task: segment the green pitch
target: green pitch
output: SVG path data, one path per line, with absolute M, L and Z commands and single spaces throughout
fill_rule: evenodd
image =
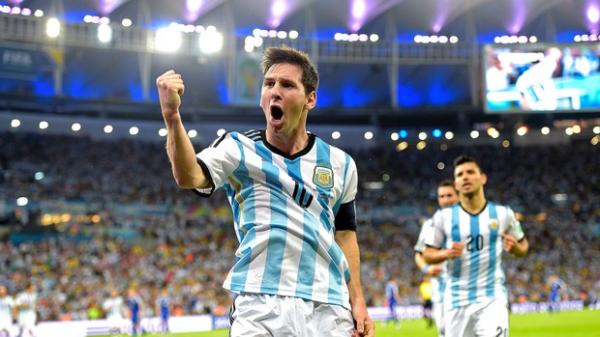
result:
M 563 312 L 551 315 L 547 313 L 540 314 L 512 315 L 510 318 L 510 337 L 600 337 L 600 311 L 587 310 L 580 312 Z M 436 332 L 432 329 L 427 329 L 425 322 L 421 320 L 402 321 L 400 328 L 397 328 L 391 324 L 378 323 L 376 329 L 376 337 L 382 337 L 404 336 L 409 337 L 436 337 Z M 228 330 L 219 330 L 210 332 L 200 333 L 177 334 L 161 335 L 144 335 L 148 337 L 228 337 Z

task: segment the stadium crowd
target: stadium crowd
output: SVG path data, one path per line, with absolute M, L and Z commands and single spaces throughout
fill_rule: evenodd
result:
M 0 284 L 6 285 L 11 295 L 21 291 L 30 280 L 35 284 L 39 294 L 37 307 L 40 320 L 90 319 L 103 317 L 102 304 L 114 286 L 124 298 L 129 287 L 137 287 L 144 303 L 144 316 L 155 315 L 154 304 L 160 290 L 166 287 L 170 292 L 173 315 L 205 313 L 226 315 L 230 302 L 229 294 L 220 286 L 233 260 L 237 243 L 224 193 L 207 200 L 175 186 L 163 144 L 129 140 L 94 140 L 84 137 L 5 133 L 0 138 Z M 560 276 L 567 285 L 565 298 L 595 301 L 600 293 L 600 202 L 600 149 L 584 141 L 568 144 L 502 148 L 496 145 L 467 147 L 450 144 L 443 150 L 435 142 L 421 152 L 411 148 L 399 153 L 391 144 L 367 150 L 348 150 L 356 158 L 361 183 L 357 200 L 363 279 L 368 306 L 385 305 L 384 286 L 391 277 L 398 277 L 401 304 L 418 304 L 418 287 L 421 277 L 413 261 L 413 249 L 422 221 L 435 211 L 435 187 L 441 179 L 451 178 L 453 158 L 463 153 L 478 157 L 488 175 L 488 199 L 512 206 L 521 218 L 531 246 L 530 254 L 524 259 L 507 259 L 505 266 L 511 301 L 546 301 L 549 277 Z M 21 196 L 28 197 L 28 206 L 14 207 L 15 199 Z

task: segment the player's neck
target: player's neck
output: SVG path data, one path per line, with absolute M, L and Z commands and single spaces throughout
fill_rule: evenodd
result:
M 304 128 L 298 129 L 293 131 L 289 134 L 285 134 L 284 132 L 275 132 L 267 127 L 266 134 L 266 139 L 268 143 L 275 147 L 282 152 L 288 155 L 293 155 L 305 149 L 308 144 L 309 140 L 309 136 Z
M 486 205 L 487 201 L 483 192 L 481 191 L 472 195 L 460 195 L 460 204 L 464 210 L 471 214 L 479 214 L 483 209 Z

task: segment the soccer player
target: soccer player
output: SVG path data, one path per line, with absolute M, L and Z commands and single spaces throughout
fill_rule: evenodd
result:
M 309 58 L 304 53 L 288 48 L 267 48 L 263 61 L 263 78 L 260 104 L 266 120 L 266 129 L 254 131 L 226 133 L 197 155 L 186 133 L 179 111 L 184 85 L 181 75 L 169 70 L 157 79 L 161 110 L 168 130 L 167 149 L 175 179 L 181 188 L 195 189 L 201 195 L 210 196 L 216 188 L 224 187 L 231 205 L 239 245 L 234 264 L 224 283 L 224 287 L 237 294 L 233 304 L 231 336 L 350 336 L 356 331 L 359 335 L 373 336 L 374 326 L 367 312 L 361 286 L 359 249 L 356 236 L 355 197 L 357 190 L 357 172 L 355 163 L 349 155 L 306 130 L 307 113 L 314 108 L 317 100 L 318 73 Z
M 12 326 L 13 318 L 13 309 L 15 305 L 13 298 L 7 293 L 7 289 L 4 285 L 0 285 L 0 337 L 10 337 L 10 331 Z
M 385 288 L 386 298 L 388 306 L 390 313 L 389 317 L 387 321 L 392 322 L 399 328 L 399 321 L 396 312 L 396 306 L 399 302 L 398 285 L 396 277 L 392 277 L 387 283 Z
M 15 301 L 15 307 L 18 313 L 18 324 L 20 331 L 19 336 L 23 337 L 25 336 L 29 336 L 33 337 L 37 318 L 36 309 L 37 295 L 33 283 L 28 283 L 24 291 L 18 295 Z
M 168 325 L 170 309 L 170 304 L 168 290 L 169 289 L 163 288 L 160 293 L 160 296 L 156 300 L 155 306 L 156 308 L 156 312 L 160 319 L 160 332 L 165 333 L 169 332 L 169 325 Z
M 508 304 L 504 273 L 501 264 L 503 249 L 516 256 L 526 256 L 529 245 L 519 222 L 510 208 L 486 200 L 484 189 L 487 179 L 480 166 L 472 157 L 460 156 L 454 162 L 454 182 L 459 194 L 459 204 L 438 210 L 433 217 L 431 227 L 428 231 L 425 240 L 426 248 L 423 255 L 427 263 L 440 263 L 447 260 L 448 279 L 444 293 L 444 305 L 445 337 L 466 337 L 477 336 L 485 337 L 508 336 Z
M 115 288 L 111 288 L 110 293 L 110 297 L 103 302 L 102 307 L 106 314 L 107 319 L 111 325 L 111 329 L 113 332 L 120 332 L 123 318 L 123 307 L 124 303 L 123 299 Z
M 430 277 L 431 287 L 431 293 L 432 317 L 436 325 L 440 337 L 444 337 L 443 301 L 443 292 L 445 285 L 446 279 L 445 275 L 441 275 L 445 264 L 436 264 L 430 265 L 426 263 L 423 257 L 423 252 L 425 249 L 425 242 L 426 230 L 431 227 L 431 219 L 427 219 L 423 224 L 416 244 L 414 248 L 415 252 L 414 260 L 417 266 L 422 273 Z M 445 180 L 440 182 L 437 188 L 437 201 L 440 208 L 452 206 L 458 202 L 458 194 L 455 188 L 453 180 Z
M 137 334 L 142 332 L 141 325 L 142 301 L 137 291 L 133 286 L 128 289 L 128 298 L 127 302 L 129 309 L 130 318 L 132 327 L 132 336 L 137 336 Z
M 552 275 L 548 278 L 548 282 L 550 286 L 549 299 L 549 313 L 557 313 L 560 309 L 561 293 L 566 287 L 565 282 L 556 275 Z
M 426 321 L 429 329 L 433 325 L 432 312 L 432 290 L 431 275 L 425 274 L 422 281 L 419 286 L 419 295 L 422 301 L 424 317 Z

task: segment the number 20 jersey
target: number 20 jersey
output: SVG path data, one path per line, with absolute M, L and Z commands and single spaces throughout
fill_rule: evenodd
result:
M 433 218 L 425 240 L 427 246 L 443 249 L 450 248 L 453 242 L 462 242 L 466 245 L 461 257 L 448 260 L 447 269 L 447 282 L 444 294 L 444 304 L 446 308 L 453 309 L 495 298 L 507 298 L 504 272 L 502 268 L 502 256 L 503 250 L 502 235 L 509 234 L 515 237 L 519 241 L 524 239 L 525 235 L 512 210 L 508 207 L 488 202 L 479 214 L 471 214 L 463 209 L 460 204 L 438 210 Z

